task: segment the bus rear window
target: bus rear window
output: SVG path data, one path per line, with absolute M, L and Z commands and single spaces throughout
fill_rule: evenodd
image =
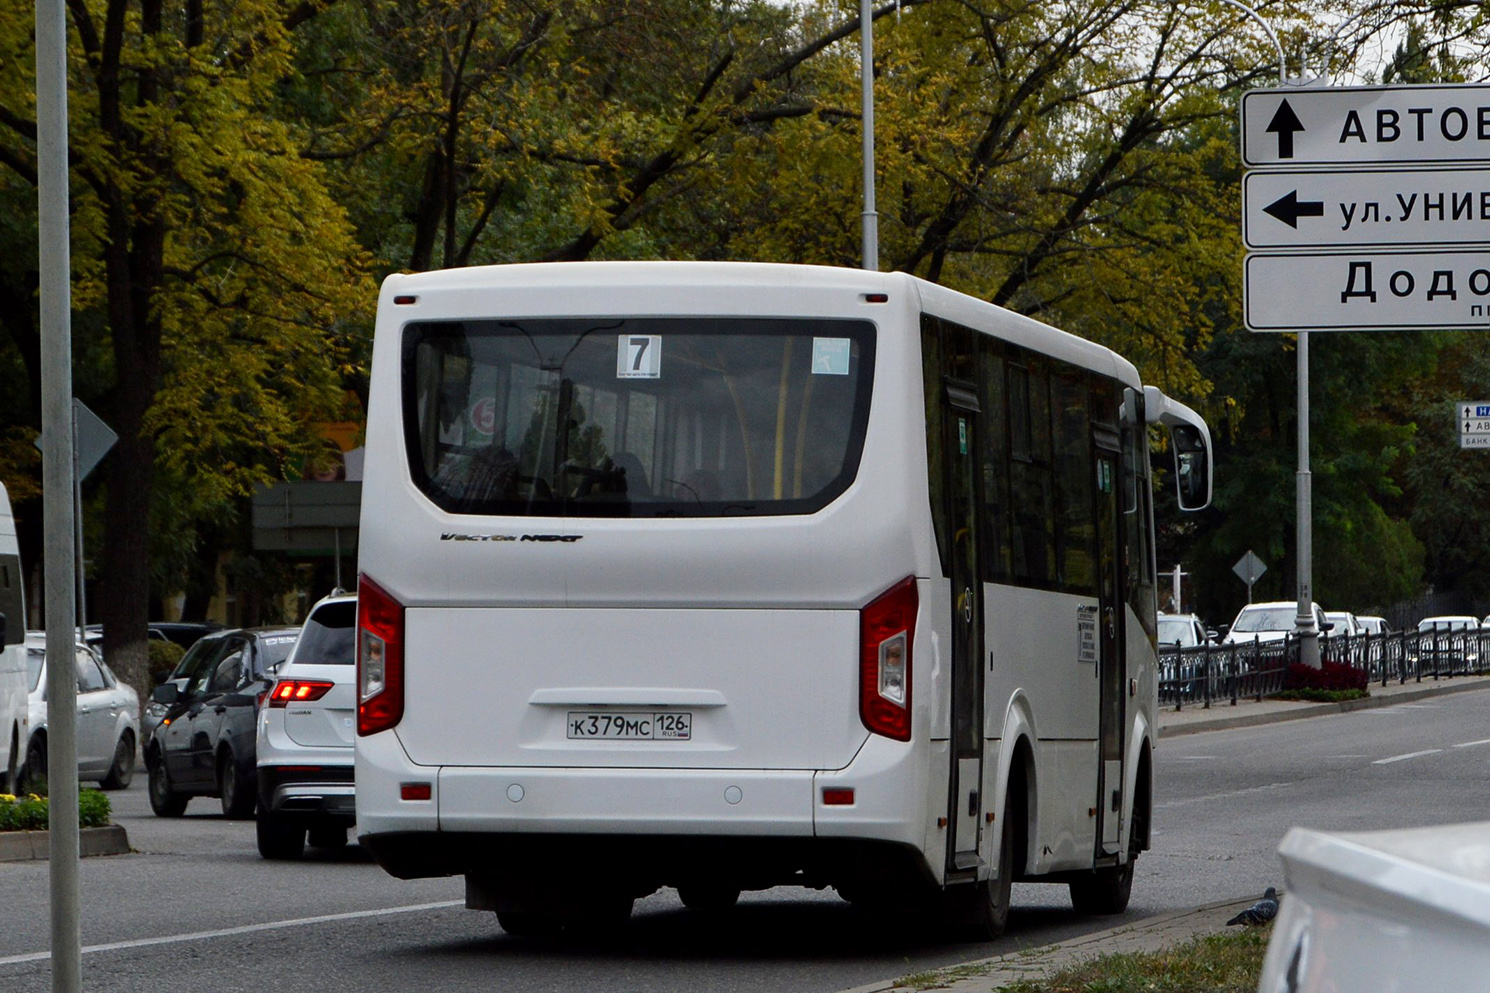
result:
M 403 406 L 407 452 L 413 481 L 441 509 L 463 514 L 582 517 L 692 517 L 813 513 L 843 493 L 857 471 L 868 413 L 875 331 L 869 322 L 801 319 L 635 318 L 623 319 L 419 322 L 405 326 L 403 341 Z

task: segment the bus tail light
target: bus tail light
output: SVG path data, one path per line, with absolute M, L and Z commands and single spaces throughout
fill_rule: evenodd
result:
M 870 731 L 901 741 L 909 741 L 911 736 L 911 672 L 914 628 L 918 611 L 918 593 L 913 575 L 896 584 L 861 610 L 860 689 L 860 718 Z
M 359 576 L 358 611 L 357 675 L 358 695 L 357 732 L 362 737 L 395 727 L 402 718 L 404 709 L 404 606 L 365 576 Z

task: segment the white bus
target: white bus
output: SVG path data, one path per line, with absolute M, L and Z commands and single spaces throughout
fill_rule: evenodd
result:
M 1011 880 L 1064 882 L 1079 910 L 1115 913 L 1126 907 L 1135 857 L 1149 845 L 1156 696 L 1156 604 L 1147 423 L 1170 424 L 1184 505 L 1196 510 L 1210 499 L 1209 433 L 1197 415 L 1141 384 L 1133 365 L 1103 347 L 909 275 L 786 265 L 660 262 L 517 265 L 390 276 L 382 288 L 374 347 L 360 541 L 356 823 L 360 842 L 394 876 L 464 875 L 468 907 L 495 910 L 504 931 L 530 933 L 624 919 L 636 898 L 672 886 L 689 907 L 728 907 L 744 889 L 833 886 L 851 902 L 937 903 L 986 937 L 1003 930 Z
M 0 482 L 0 792 L 14 794 L 18 788 L 18 778 L 29 734 L 27 657 L 25 644 L 26 620 L 24 605 L 24 581 L 20 564 L 18 541 L 7 491 Z

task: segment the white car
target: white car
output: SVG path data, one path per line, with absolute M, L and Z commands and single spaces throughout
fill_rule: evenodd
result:
M 348 829 L 355 823 L 354 752 L 356 701 L 355 643 L 357 599 L 355 594 L 334 594 L 315 604 L 259 715 L 256 742 L 258 790 L 257 841 L 260 854 L 266 859 L 293 859 L 301 857 L 308 839 L 313 848 L 335 848 L 347 844 Z
M 1333 629 L 1329 633 L 1331 637 L 1358 637 L 1367 633 L 1365 627 L 1353 613 L 1345 611 L 1326 611 L 1325 616 L 1327 623 L 1333 624 Z
M 1319 993 L 1355 990 L 1482 990 L 1490 973 L 1490 822 L 1356 833 L 1328 833 L 1294 827 L 1280 845 L 1285 892 L 1271 938 L 1258 987 L 1262 993 Z
M 1386 619 L 1379 616 L 1369 615 L 1361 615 L 1356 618 L 1368 635 L 1381 635 L 1394 633 Z
M 1477 617 L 1465 615 L 1439 615 L 1425 618 L 1418 623 L 1417 629 L 1420 633 L 1431 632 L 1442 632 L 1442 633 L 1477 630 L 1481 625 Z
M 1221 644 L 1251 643 L 1255 641 L 1265 643 L 1282 640 L 1296 631 L 1297 601 L 1274 601 L 1247 605 L 1239 612 Z M 1312 604 L 1317 629 L 1322 633 L 1330 630 L 1329 623 L 1324 614 L 1317 604 Z
M 1197 647 L 1207 643 L 1214 644 L 1215 633 L 1207 630 L 1195 614 L 1177 614 L 1159 613 L 1158 618 L 1158 641 L 1162 649 L 1173 646 L 1183 649 Z
M 77 707 L 76 740 L 79 780 L 96 780 L 106 790 L 124 789 L 130 784 L 136 763 L 140 711 L 137 691 L 121 681 L 92 650 L 81 644 L 76 644 Z M 29 687 L 28 707 L 30 731 L 26 749 L 25 779 L 38 779 L 46 776 L 48 742 L 46 640 L 45 633 L 27 632 L 26 641 Z

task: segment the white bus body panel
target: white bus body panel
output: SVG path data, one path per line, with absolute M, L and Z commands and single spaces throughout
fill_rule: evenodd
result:
M 6 777 L 17 770 L 22 762 L 29 735 L 27 700 L 28 692 L 27 661 L 24 639 L 27 622 L 24 607 L 24 578 L 20 566 L 18 540 L 7 490 L 0 483 L 0 564 L 6 571 L 0 579 L 5 588 L 0 591 L 0 604 L 11 603 L 12 610 L 6 611 L 7 639 L 15 644 L 0 644 L 0 790 L 9 789 Z
M 858 715 L 857 661 L 858 613 L 845 610 L 596 609 L 409 609 L 406 619 L 410 670 L 419 674 L 407 687 L 405 717 L 397 732 L 413 762 L 421 765 L 713 769 L 838 769 L 847 766 L 868 735 Z M 570 715 L 589 712 L 650 713 L 655 710 L 692 716 L 688 740 L 601 740 L 568 738 Z

